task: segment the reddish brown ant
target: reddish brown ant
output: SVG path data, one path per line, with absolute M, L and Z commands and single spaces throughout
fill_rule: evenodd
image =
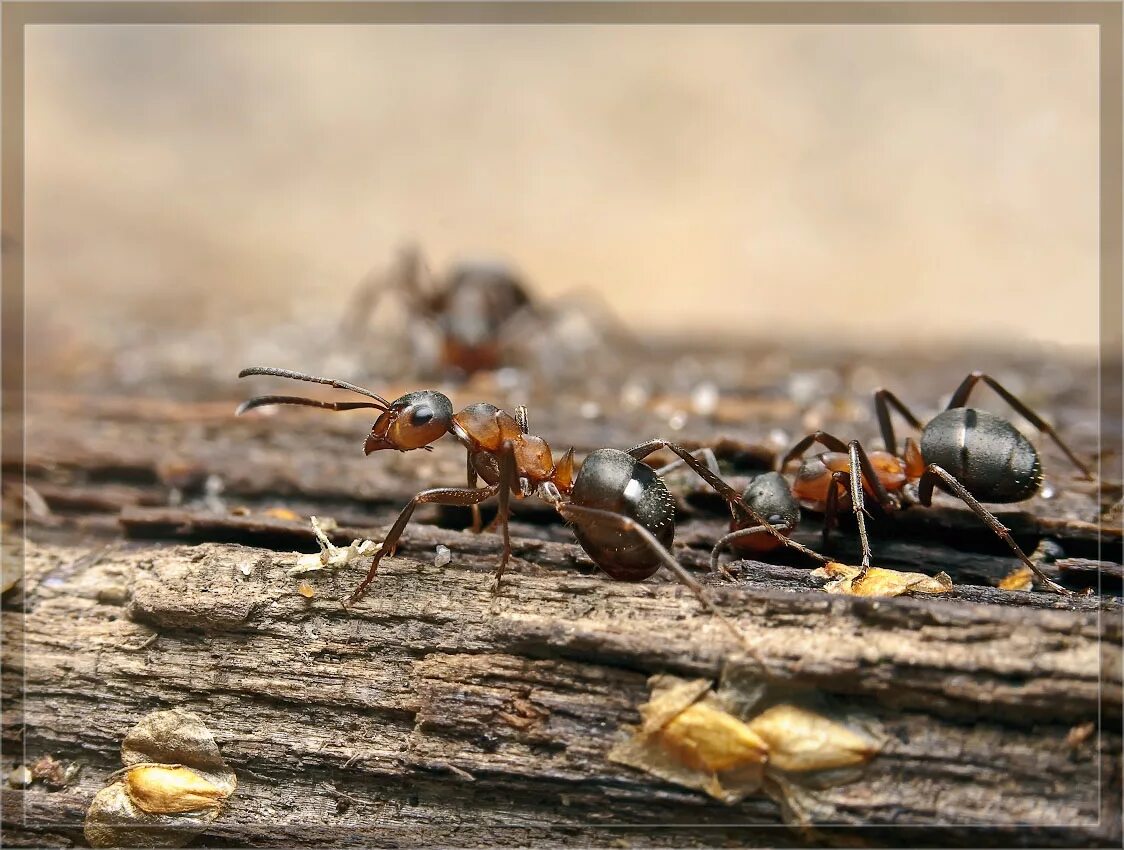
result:
M 886 450 L 867 452 L 856 439 L 847 443 L 821 430 L 805 437 L 792 448 L 781 462 L 782 469 L 816 442 L 829 450 L 803 462 L 792 487 L 793 495 L 806 505 L 825 511 L 825 538 L 847 501 L 855 517 L 862 548 L 862 575 L 870 566 L 871 552 L 865 524 L 864 493 L 874 499 L 884 511 L 892 512 L 910 501 L 905 485 L 917 485 L 917 502 L 930 507 L 935 486 L 959 498 L 998 536 L 1050 591 L 1068 596 L 1070 592 L 1047 577 L 1010 536 L 1009 530 L 979 502 L 1009 503 L 1025 501 L 1038 492 L 1042 481 L 1042 466 L 1037 449 L 1010 422 L 992 413 L 965 406 L 972 389 L 982 380 L 1041 432 L 1047 434 L 1087 479 L 1093 475 L 1061 439 L 1053 427 L 991 377 L 981 372 L 971 372 L 954 392 L 946 409 L 924 426 L 894 394 L 882 388 L 875 392 L 875 408 Z M 921 435 L 919 443 L 908 437 L 903 454 L 899 456 L 889 408 L 894 407 Z
M 528 432 L 525 410 L 521 409 L 518 418 L 488 403 L 473 404 L 456 413 L 448 397 L 434 390 L 411 392 L 392 402 L 352 383 L 280 369 L 257 367 L 244 369 L 238 376 L 267 375 L 329 385 L 366 396 L 371 401 L 333 402 L 292 396 L 268 395 L 251 398 L 238 407 L 238 414 L 265 405 L 294 404 L 336 411 L 371 408 L 381 411 L 365 441 L 364 454 L 386 449 L 407 451 L 425 448 L 450 433 L 467 449 L 467 487 L 443 487 L 420 491 L 403 509 L 373 557 L 368 573 L 349 599 L 354 604 L 375 578 L 381 558 L 393 554 L 416 506 L 425 503 L 476 507 L 495 496 L 499 503 L 498 523 L 504 539 L 492 591 L 496 592 L 511 555 L 508 519 L 510 498 L 540 497 L 572 525 L 578 542 L 600 569 L 615 580 L 642 581 L 663 566 L 696 595 L 703 607 L 717 614 L 700 585 L 669 552 L 674 536 L 674 500 L 661 477 L 642 460 L 660 449 L 670 450 L 725 499 L 734 517 L 761 525 L 784 545 L 808 551 L 786 538 L 744 502 L 738 494 L 690 451 L 666 439 L 652 439 L 626 451 L 603 447 L 590 453 L 575 475 L 572 448 L 556 463 L 545 440 Z M 483 479 L 485 486 L 477 487 L 477 478 Z
M 417 245 L 402 247 L 395 262 L 387 271 L 373 270 L 360 283 L 342 322 L 341 336 L 349 341 L 365 335 L 376 307 L 385 296 L 398 296 L 410 317 L 398 326 L 409 328 L 409 338 L 388 350 L 387 357 L 412 350 L 411 367 L 414 374 L 424 374 L 436 366 L 450 377 L 465 378 L 484 372 L 517 365 L 550 374 L 585 369 L 593 349 L 600 351 L 607 345 L 622 348 L 632 345 L 632 337 L 593 292 L 577 292 L 546 302 L 534 298 L 522 275 L 502 261 L 468 260 L 453 264 L 444 275 L 431 274 Z M 566 351 L 567 357 L 557 357 L 560 348 Z M 385 337 L 386 329 L 379 329 L 378 338 Z
M 435 279 L 427 270 L 419 249 L 411 244 L 401 249 L 396 263 L 387 274 L 371 272 L 361 283 L 344 321 L 344 336 L 351 338 L 365 330 L 378 301 L 384 296 L 397 291 L 411 315 L 409 324 L 413 329 L 419 322 L 427 323 L 436 330 L 441 346 L 439 357 L 442 365 L 467 375 L 480 371 L 496 369 L 502 365 L 503 331 L 518 315 L 534 312 L 534 306 L 523 281 L 515 271 L 503 264 L 494 262 L 462 262 L 452 267 L 445 279 Z
M 800 519 L 800 506 L 793 496 L 787 481 L 779 472 L 767 472 L 755 476 L 742 493 L 743 501 L 768 520 L 768 524 L 786 537 L 798 526 Z M 759 554 L 775 550 L 783 545 L 775 536 L 767 533 L 764 526 L 748 525 L 733 519 L 730 532 L 717 541 L 712 549 L 711 560 L 712 571 L 719 569 L 717 558 L 722 549 L 729 547 L 743 554 Z

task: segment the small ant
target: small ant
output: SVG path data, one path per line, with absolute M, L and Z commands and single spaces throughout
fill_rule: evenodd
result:
M 741 554 L 754 555 L 773 551 L 785 545 L 823 562 L 830 560 L 792 540 L 782 541 L 778 535 L 787 538 L 798 526 L 801 518 L 800 504 L 788 482 L 779 471 L 761 473 L 752 479 L 742 494 L 742 500 L 757 514 L 768 519 L 766 524 L 749 524 L 747 520 L 735 515 L 731 522 L 731 531 L 717 541 L 711 551 L 710 566 L 712 571 L 727 572 L 718 564 L 719 553 L 727 546 Z
M 467 487 L 442 487 L 420 491 L 402 510 L 373 557 L 368 573 L 349 599 L 349 605 L 359 600 L 376 575 L 380 559 L 393 554 L 416 506 L 425 503 L 473 507 L 475 530 L 479 530 L 478 505 L 497 496 L 503 548 L 491 590 L 496 593 L 512 552 L 508 526 L 510 500 L 538 496 L 572 524 L 575 537 L 599 568 L 615 580 L 640 581 L 665 567 L 745 644 L 743 636 L 711 605 L 701 586 L 669 552 L 675 533 L 674 515 L 675 501 L 660 475 L 642 460 L 660 449 L 670 450 L 722 497 L 743 524 L 751 520 L 786 545 L 809 552 L 786 537 L 739 497 L 738 493 L 688 450 L 663 438 L 652 439 L 625 451 L 605 447 L 591 452 L 575 474 L 572 447 L 555 463 L 546 440 L 529 433 L 525 407 L 514 416 L 488 403 L 475 403 L 455 414 L 449 398 L 434 390 L 411 392 L 392 402 L 366 389 L 347 382 L 275 368 L 255 367 L 242 370 L 238 376 L 265 375 L 322 384 L 364 395 L 372 401 L 323 401 L 296 396 L 268 395 L 251 398 L 239 406 L 237 414 L 262 406 L 280 404 L 303 405 L 335 411 L 371 408 L 381 411 L 363 445 L 364 454 L 386 449 L 402 451 L 431 448 L 431 443 L 451 433 L 467 451 Z
M 1050 591 L 1067 596 L 1072 593 L 1049 579 L 1016 543 L 1005 526 L 980 502 L 1004 504 L 1025 501 L 1038 492 L 1042 482 L 1042 465 L 1036 447 L 1008 421 L 990 412 L 965 406 L 971 392 L 981 380 L 1040 431 L 1050 437 L 1084 476 L 1092 481 L 1092 473 L 1063 442 L 1053 427 L 990 376 L 978 371 L 968 375 L 953 394 L 947 408 L 924 426 L 890 390 L 878 389 L 873 397 L 886 451 L 866 451 L 856 439 L 847 443 L 820 430 L 799 441 L 782 460 L 781 468 L 801 456 L 815 442 L 829 450 L 802 463 L 792 488 L 793 495 L 804 503 L 825 511 L 825 539 L 843 502 L 848 500 L 856 519 L 862 550 L 862 577 L 870 565 L 871 553 L 865 525 L 864 490 L 888 513 L 903 506 L 906 485 L 917 483 L 917 502 L 930 507 L 935 486 L 959 498 L 997 534 Z M 907 437 L 903 454 L 899 456 L 889 408 L 893 407 L 921 434 L 919 443 Z
M 455 265 L 444 280 L 435 280 L 426 268 L 419 249 L 412 245 L 401 249 L 397 262 L 388 275 L 370 273 L 361 283 L 344 321 L 344 335 L 350 337 L 365 330 L 379 299 L 392 291 L 400 292 L 411 315 L 411 328 L 419 322 L 428 322 L 435 328 L 440 339 L 440 363 L 467 376 L 476 372 L 495 369 L 502 365 L 503 331 L 521 314 L 533 312 L 533 305 L 525 284 L 513 270 L 503 264 L 492 262 L 465 262 Z

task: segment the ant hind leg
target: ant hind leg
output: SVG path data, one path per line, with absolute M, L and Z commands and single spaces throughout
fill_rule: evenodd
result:
M 964 486 L 950 473 L 935 464 L 930 464 L 920 480 L 918 489 L 919 501 L 926 507 L 930 506 L 935 485 L 940 482 L 959 498 L 990 528 L 1005 542 L 1014 553 L 1035 575 L 1047 589 L 1060 595 L 1073 596 L 1072 592 L 1052 581 L 1022 550 L 1010 535 L 1009 530 L 996 517 L 980 504 Z
M 827 558 L 791 540 L 783 534 L 764 517 L 745 503 L 740 494 L 707 467 L 704 463 L 683 447 L 671 441 L 661 438 L 656 438 L 634 447 L 626 452 L 636 459 L 641 461 L 654 452 L 665 448 L 675 454 L 726 501 L 730 507 L 732 516 L 737 520 L 747 517 L 786 546 L 802 552 L 822 562 L 828 562 Z
M 976 371 L 969 374 L 953 394 L 947 409 L 951 409 L 965 406 L 971 392 L 981 381 L 993 389 L 1004 401 L 1025 418 L 1041 432 L 1049 436 L 1067 457 L 1080 471 L 1087 480 L 1094 480 L 1094 476 L 1088 468 L 1064 442 L 1054 428 L 1023 402 L 993 378 L 982 372 Z
M 750 654 L 757 658 L 756 652 L 742 632 L 714 606 L 701 585 L 651 532 L 638 522 L 624 515 L 602 509 L 563 503 L 555 507 L 566 520 L 578 522 L 583 520 L 612 523 L 623 533 L 631 533 L 637 535 L 665 568 L 682 584 L 690 590 L 705 610 L 715 616 Z

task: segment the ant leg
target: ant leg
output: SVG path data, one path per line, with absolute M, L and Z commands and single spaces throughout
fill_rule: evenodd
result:
M 840 486 L 848 486 L 852 511 L 856 520 L 862 553 L 861 570 L 856 580 L 861 579 L 870 567 L 871 551 L 865 524 L 866 513 L 864 501 L 864 475 L 861 465 L 865 454 L 857 441 L 853 441 L 848 445 L 849 465 L 849 473 L 833 473 L 833 482 L 828 495 L 825 517 L 824 537 L 826 545 L 829 529 L 834 521 L 838 506 L 837 501 Z
M 1060 436 L 1050 424 L 1045 421 L 1023 402 L 1011 393 L 997 381 L 985 373 L 975 371 L 968 375 L 954 393 L 950 401 L 947 410 L 965 406 L 969 395 L 978 382 L 982 381 L 992 388 L 999 396 L 1040 431 L 1050 437 L 1069 459 L 1081 472 L 1087 480 L 1094 480 L 1093 474 L 1077 457 L 1062 440 Z
M 400 249 L 397 257 L 389 268 L 373 268 L 359 281 L 341 323 L 340 330 L 343 335 L 352 336 L 366 331 L 370 318 L 381 299 L 391 292 L 398 291 L 404 296 L 408 307 L 415 316 L 425 315 L 425 296 L 421 289 L 420 279 L 423 266 L 420 249 L 415 245 L 409 244 Z
M 501 580 L 510 558 L 511 552 L 511 546 L 509 532 L 509 508 L 512 485 L 516 477 L 516 466 L 513 445 L 511 441 L 505 441 L 501 449 L 499 461 L 498 496 L 499 504 L 497 518 L 501 525 L 503 538 L 503 549 L 500 562 L 496 570 L 491 590 L 493 595 L 498 594 Z
M 710 568 L 712 572 L 720 572 L 728 578 L 732 578 L 728 571 L 720 565 L 718 559 L 721 551 L 735 541 L 761 533 L 766 533 L 766 526 L 753 526 L 747 528 L 735 530 L 727 534 L 718 540 L 712 549 L 710 559 Z M 784 534 L 790 533 L 795 527 L 796 523 L 790 521 L 783 523 L 778 523 L 771 526 Z
M 889 494 L 873 466 L 866 451 L 856 439 L 846 444 L 841 440 L 822 431 L 818 431 L 801 440 L 787 454 L 781 464 L 781 469 L 792 460 L 801 456 L 813 443 L 818 442 L 830 451 L 848 454 L 851 471 L 856 480 L 861 481 L 864 487 L 869 487 L 872 496 L 876 498 L 880 506 L 885 510 L 897 508 L 897 501 Z M 862 476 L 858 475 L 861 468 Z M 853 482 L 850 488 L 854 489 Z
M 890 406 L 896 409 L 907 421 L 913 427 L 920 431 L 925 427 L 895 394 L 883 388 L 878 388 L 874 394 L 874 405 L 884 443 L 885 450 L 890 454 L 897 455 L 896 439 L 890 413 Z
M 867 453 L 859 441 L 853 440 L 848 444 L 847 449 L 852 474 L 856 474 L 856 469 L 861 469 L 861 477 L 862 487 L 869 489 L 883 511 L 895 510 L 899 506 L 898 501 L 890 494 L 877 474 Z
M 712 449 L 708 447 L 704 447 L 690 453 L 697 459 L 703 462 L 712 473 L 716 475 L 720 474 L 717 459 Z M 666 465 L 655 470 L 657 475 L 662 477 L 666 474 L 680 467 L 685 465 L 684 460 L 678 459 Z
M 703 608 L 716 617 L 737 639 L 750 654 L 757 658 L 756 652 L 745 637 L 711 602 L 702 586 L 676 559 L 648 529 L 631 518 L 611 511 L 566 503 L 556 505 L 556 510 L 566 519 L 576 523 L 583 519 L 615 524 L 622 533 L 635 533 L 676 579 L 694 594 Z
M 349 599 L 348 605 L 358 601 L 376 576 L 378 565 L 382 558 L 395 552 L 402 534 L 418 504 L 426 503 L 462 506 L 477 504 L 496 494 L 498 488 L 494 485 L 478 489 L 452 488 L 437 488 L 420 492 L 414 496 L 401 512 L 380 546 L 374 554 L 367 575 Z
M 775 537 L 785 545 L 825 563 L 829 560 L 823 556 L 787 538 L 755 510 L 745 503 L 741 496 L 728 484 L 715 474 L 683 447 L 665 439 L 657 438 L 632 448 L 627 453 L 639 461 L 656 451 L 665 448 L 676 454 L 730 505 L 731 513 L 735 521 L 741 524 L 744 516 L 763 527 L 763 531 Z
M 471 453 L 466 453 L 467 465 L 467 486 L 471 489 L 477 489 L 478 477 Z M 480 534 L 483 530 L 481 513 L 478 503 L 473 503 L 471 507 L 472 521 L 471 532 L 475 534 Z
M 838 526 L 839 500 L 850 492 L 851 478 L 849 472 L 837 471 L 831 474 L 832 483 L 829 487 L 824 504 L 823 543 L 826 549 L 829 542 L 830 530 Z
M 782 470 L 791 461 L 801 457 L 806 450 L 814 443 L 818 443 L 832 452 L 847 453 L 847 444 L 832 435 L 822 431 L 817 431 L 801 439 L 784 457 L 778 469 Z
M 998 519 L 979 503 L 957 479 L 948 472 L 935 464 L 930 464 L 920 480 L 918 490 L 919 501 L 926 507 L 931 505 L 933 490 L 938 480 L 966 504 L 989 527 L 1007 544 L 1014 553 L 1039 579 L 1052 592 L 1067 596 L 1073 596 L 1072 592 L 1060 586 L 1047 577 L 1035 563 L 1029 559 L 1010 535 L 1009 530 Z

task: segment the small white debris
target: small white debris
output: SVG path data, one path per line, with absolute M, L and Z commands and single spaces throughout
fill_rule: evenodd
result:
M 648 401 L 651 394 L 649 388 L 639 381 L 632 380 L 625 383 L 621 390 L 620 398 L 623 408 L 627 410 L 634 410 L 643 407 Z
M 12 770 L 8 777 L 8 783 L 11 787 L 16 788 L 26 787 L 32 784 L 33 778 L 29 769 L 24 765 L 19 765 Z
M 211 474 L 205 479 L 203 502 L 207 510 L 216 513 L 224 513 L 226 510 L 225 502 L 221 496 L 225 489 L 225 485 L 221 477 L 215 474 Z
M 295 566 L 288 570 L 289 576 L 345 566 L 366 555 L 371 554 L 377 549 L 379 544 L 374 541 L 354 539 L 347 547 L 336 547 L 326 536 L 324 525 L 330 530 L 336 527 L 335 521 L 327 519 L 322 523 L 316 516 L 310 516 L 310 522 L 320 548 L 320 553 L 294 553 L 296 557 Z
M 601 409 L 599 404 L 593 401 L 583 401 L 580 406 L 579 411 L 582 418 L 589 420 L 597 419 L 601 414 Z
M 443 567 L 449 564 L 452 559 L 452 555 L 451 551 L 448 547 L 439 544 L 436 548 L 436 554 L 434 560 L 434 567 Z
M 711 416 L 717 409 L 720 395 L 718 388 L 714 383 L 707 381 L 699 384 L 693 391 L 691 395 L 691 407 L 696 414 L 702 416 Z
M 767 436 L 767 440 L 771 445 L 786 448 L 790 445 L 791 438 L 787 431 L 779 428 L 773 428 Z
M 253 567 L 251 563 L 247 561 L 239 564 L 239 570 L 243 576 L 248 577 L 251 575 Z

